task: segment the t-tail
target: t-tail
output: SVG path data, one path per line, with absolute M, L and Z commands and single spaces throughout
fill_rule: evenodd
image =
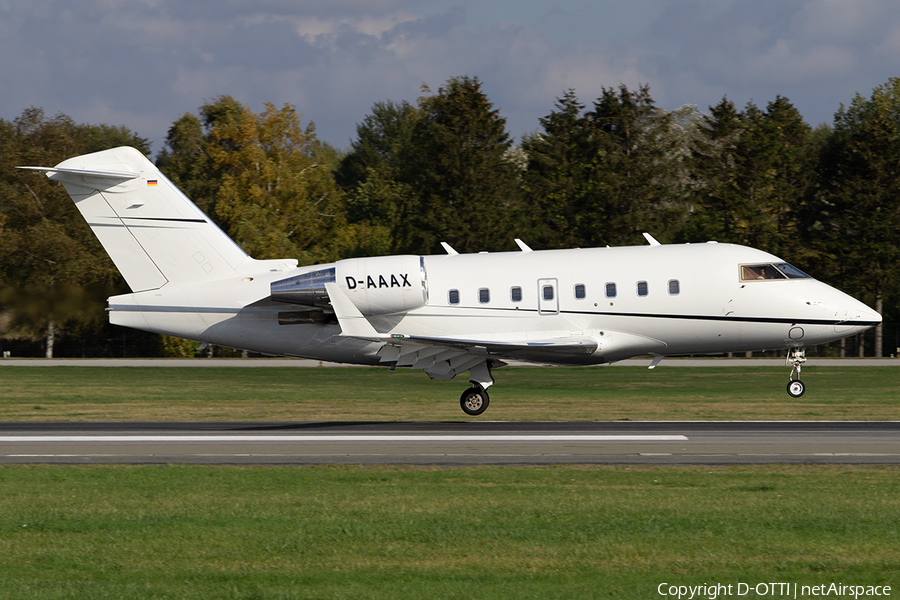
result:
M 267 263 L 277 263 L 280 269 L 296 268 L 296 260 L 258 261 L 251 258 L 169 180 L 142 154 L 134 148 L 122 147 L 67 159 L 54 167 L 20 167 L 47 173 L 50 179 L 61 182 L 133 292 L 160 289 L 168 283 L 175 285 L 215 280 L 268 270 Z

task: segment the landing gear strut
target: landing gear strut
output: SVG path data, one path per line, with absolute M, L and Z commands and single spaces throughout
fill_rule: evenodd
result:
M 473 416 L 477 416 L 481 414 L 488 408 L 489 402 L 489 397 L 486 390 L 489 386 L 493 384 L 493 378 L 490 371 L 494 363 L 493 360 L 488 359 L 472 367 L 470 371 L 470 380 L 472 387 L 466 389 L 462 394 L 460 398 L 460 405 L 463 411 L 468 415 Z
M 795 398 L 801 397 L 805 392 L 805 385 L 800 379 L 801 370 L 802 364 L 806 362 L 805 349 L 801 347 L 790 348 L 790 350 L 785 363 L 792 366 L 792 370 L 790 376 L 790 381 L 787 387 L 787 391 L 789 395 Z M 796 371 L 796 379 L 793 377 Z

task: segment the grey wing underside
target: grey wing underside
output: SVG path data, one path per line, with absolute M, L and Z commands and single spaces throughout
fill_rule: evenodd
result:
M 327 283 L 326 287 L 336 317 L 342 329 L 341 335 L 384 344 L 377 352 L 382 362 L 397 366 L 422 369 L 432 378 L 449 379 L 486 361 L 492 361 L 491 366 L 496 367 L 504 365 L 503 359 L 560 364 L 589 364 L 588 357 L 597 350 L 597 342 L 591 338 L 571 336 L 545 339 L 515 340 L 480 339 L 476 337 L 432 337 L 396 334 L 383 334 L 378 332 L 335 283 Z

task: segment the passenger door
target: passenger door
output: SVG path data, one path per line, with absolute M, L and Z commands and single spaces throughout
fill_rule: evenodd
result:
M 545 315 L 558 314 L 559 310 L 558 285 L 556 278 L 538 279 L 538 306 L 540 314 Z

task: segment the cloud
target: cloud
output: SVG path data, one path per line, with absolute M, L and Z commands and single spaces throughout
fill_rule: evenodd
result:
M 194 112 L 206 101 L 226 93 L 260 111 L 263 102 L 290 103 L 317 124 L 320 137 L 344 148 L 375 101 L 416 99 L 422 82 L 436 89 L 452 76 L 478 76 L 515 137 L 538 128 L 538 118 L 551 112 L 554 100 L 571 87 L 588 106 L 604 87 L 649 85 L 658 105 L 671 110 L 689 102 L 705 108 L 727 95 L 740 106 L 753 98 L 761 105 L 780 94 L 791 99 L 809 122 L 828 120 L 841 102 L 849 102 L 856 90 L 865 94 L 895 74 L 900 41 L 900 4 L 893 0 L 683 0 L 646 0 L 639 5 L 579 0 L 564 0 L 552 10 L 537 0 L 499 0 L 489 5 L 471 0 L 141 0 L 7 0 L 0 4 L 0 54 L 11 58 L 0 63 L 4 92 L 0 99 L 0 117 L 13 119 L 29 106 L 41 106 L 50 114 L 61 111 L 81 122 L 123 124 L 154 141 L 158 151 L 169 125 L 185 112 Z
M 673 92 L 669 97 L 686 98 L 689 93 L 707 96 L 707 104 L 717 100 L 707 95 L 714 91 L 745 102 L 751 99 L 762 105 L 780 95 L 789 97 L 808 120 L 814 123 L 829 119 L 841 101 L 849 101 L 854 89 L 865 93 L 891 75 L 895 60 L 879 48 L 890 48 L 893 28 L 900 17 L 900 5 L 889 0 L 854 1 L 850 0 L 809 0 L 787 3 L 776 0 L 734 0 L 717 12 L 703 11 L 699 2 L 690 11 L 671 9 L 654 25 L 654 33 L 664 38 L 675 51 L 671 56 L 657 60 L 665 67 L 659 71 L 672 74 L 663 78 L 663 85 Z

